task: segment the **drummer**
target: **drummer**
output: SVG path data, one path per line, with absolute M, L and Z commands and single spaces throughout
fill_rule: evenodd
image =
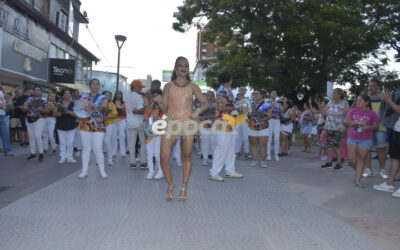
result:
M 251 153 L 250 155 L 249 152 L 249 143 L 248 130 L 249 130 L 247 122 L 243 123 L 245 124 L 239 125 L 236 128 L 236 129 L 238 133 L 235 140 L 235 150 L 236 158 L 240 158 L 240 153 L 243 145 L 244 156 L 246 160 L 251 159 L 252 159 Z M 251 108 L 250 99 L 246 97 L 246 93 L 247 91 L 246 86 L 240 86 L 239 91 L 235 99 L 235 106 L 240 114 L 247 114 L 249 111 L 250 106 Z
M 90 93 L 85 93 L 81 95 L 80 103 L 84 102 L 84 110 L 80 110 L 81 105 L 77 105 L 80 102 L 76 102 L 74 108 L 75 113 L 79 116 L 84 113 L 88 113 L 89 116 L 85 118 L 81 118 L 78 127 L 81 136 L 82 148 L 82 171 L 78 178 L 84 178 L 88 176 L 88 168 L 92 149 L 93 149 L 100 172 L 100 175 L 103 179 L 108 177 L 104 169 L 104 157 L 102 147 L 106 130 L 105 121 L 106 112 L 108 109 L 108 98 L 104 95 L 99 94 L 100 86 L 100 81 L 97 79 L 92 79 L 89 83 Z
M 151 103 L 153 104 L 145 109 L 144 118 L 144 123 L 148 126 L 145 128 L 146 134 L 146 151 L 148 167 L 149 170 L 146 179 L 160 179 L 164 178 L 160 163 L 160 150 L 161 136 L 150 132 L 152 124 L 149 122 L 149 118 L 153 116 L 153 124 L 157 120 L 161 119 L 162 115 L 163 115 L 161 111 L 158 103 L 153 100 L 158 96 L 162 97 L 162 92 L 160 89 L 156 89 L 151 92 Z M 155 158 L 155 162 L 157 167 L 157 173 L 155 174 L 155 168 L 154 164 L 153 157 Z

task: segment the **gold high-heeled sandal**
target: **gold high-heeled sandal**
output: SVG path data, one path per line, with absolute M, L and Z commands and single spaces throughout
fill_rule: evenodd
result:
M 181 190 L 179 195 L 178 198 L 179 201 L 185 201 L 187 197 L 187 192 L 186 187 L 181 187 Z
M 174 195 L 174 189 L 175 185 L 171 185 L 173 186 L 168 186 L 166 197 L 167 200 L 172 200 Z

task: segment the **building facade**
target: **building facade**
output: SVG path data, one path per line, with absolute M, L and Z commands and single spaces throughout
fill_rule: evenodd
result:
M 205 92 L 212 89 L 209 87 L 207 87 L 206 79 L 206 75 L 207 67 L 213 64 L 216 59 L 215 55 L 216 47 L 215 43 L 209 43 L 203 39 L 203 35 L 207 30 L 200 30 L 197 35 L 196 46 L 196 62 L 195 67 L 193 73 L 193 82 L 197 84 L 201 88 L 202 92 Z
M 86 13 L 81 14 L 80 9 L 81 1 L 74 0 L 0 0 L 0 82 L 8 92 L 18 88 L 22 89 L 36 85 L 40 85 L 46 90 L 57 88 L 76 88 L 82 91 L 88 91 L 88 83 L 92 76 L 92 63 L 100 60 L 78 42 L 79 32 L 79 25 L 88 23 Z

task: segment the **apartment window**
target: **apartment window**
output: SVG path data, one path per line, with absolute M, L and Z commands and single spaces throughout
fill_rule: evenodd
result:
M 56 13 L 56 25 L 65 32 L 67 27 L 67 14 L 63 11 L 61 10 Z
M 208 50 L 203 48 L 201 51 L 203 52 L 201 53 L 206 53 L 207 51 Z
M 202 42 L 201 44 L 205 46 L 207 45 L 207 42 Z

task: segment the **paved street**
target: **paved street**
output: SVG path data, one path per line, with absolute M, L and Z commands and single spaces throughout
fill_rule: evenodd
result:
M 226 179 L 221 183 L 210 181 L 207 177 L 209 168 L 201 166 L 199 156 L 194 154 L 194 166 L 190 182 L 187 201 L 181 203 L 175 199 L 170 202 L 165 201 L 166 181 L 145 180 L 146 171 L 128 169 L 128 158 L 115 160 L 116 167 L 106 167 L 110 177 L 104 180 L 99 178 L 97 170 L 92 163 L 90 167 L 89 178 L 82 180 L 77 178 L 79 165 L 69 164 L 59 165 L 57 156 L 47 156 L 41 165 L 35 160 L 27 164 L 26 155 L 19 150 L 14 158 L 0 157 L 1 174 L 0 185 L 10 187 L 0 193 L 0 245 L 0 249 L 395 249 L 400 243 L 400 223 L 398 214 L 400 202 L 386 193 L 374 191 L 370 185 L 383 181 L 378 177 L 372 177 L 364 182 L 369 187 L 365 189 L 356 188 L 351 184 L 352 170 L 348 167 L 338 172 L 318 168 L 321 162 L 313 158 L 314 154 L 299 153 L 300 148 L 294 148 L 291 157 L 286 157 L 278 162 L 271 161 L 269 168 L 249 167 L 248 162 L 237 160 L 237 170 L 245 175 L 244 179 Z M 181 169 L 173 165 L 175 181 L 179 185 L 181 178 Z M 6 178 L 5 172 L 12 178 Z M 175 188 L 176 195 L 180 189 Z

